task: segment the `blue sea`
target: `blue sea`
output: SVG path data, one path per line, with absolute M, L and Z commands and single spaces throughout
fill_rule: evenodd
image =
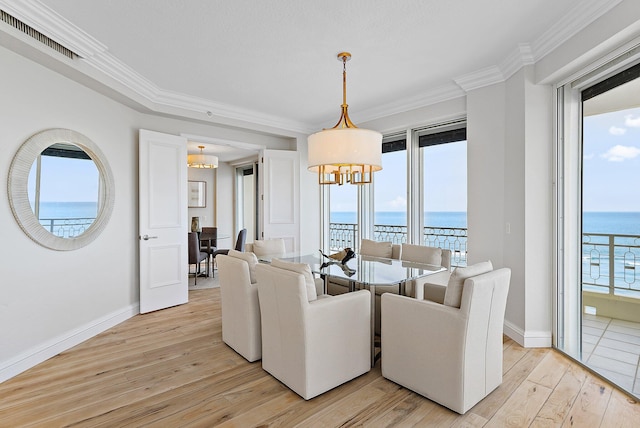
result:
M 640 235 L 640 212 L 585 212 L 583 220 L 583 231 L 586 233 L 596 233 L 617 234 Z M 466 212 L 424 212 L 424 225 L 432 227 L 448 227 L 467 228 L 467 219 Z M 406 214 L 403 212 L 388 212 L 376 212 L 374 215 L 374 224 L 389 225 L 406 225 Z M 350 223 L 355 224 L 357 217 L 355 212 L 331 212 L 330 219 L 332 223 Z
M 97 202 L 40 202 L 40 211 L 39 215 L 40 219 L 67 219 L 85 218 L 94 219 L 97 215 Z

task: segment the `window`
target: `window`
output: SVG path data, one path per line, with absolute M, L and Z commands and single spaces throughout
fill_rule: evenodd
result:
M 402 138 L 384 138 L 382 148 L 382 170 L 375 173 L 373 186 L 374 190 L 374 222 L 373 239 L 379 241 L 390 241 L 397 244 L 407 242 L 407 160 L 406 139 L 403 134 Z
M 347 185 L 330 187 L 324 193 L 329 209 L 325 217 L 329 224 L 329 245 L 323 245 L 333 251 L 347 247 L 358 248 L 361 238 L 365 237 L 379 241 L 390 241 L 396 244 L 407 243 L 435 246 L 453 250 L 452 265 L 466 265 L 466 239 L 467 233 L 466 210 L 467 193 L 466 180 L 466 129 L 464 121 L 458 120 L 450 123 L 419 130 L 407 130 L 400 134 L 388 135 L 383 138 L 382 170 L 375 173 L 372 184 L 359 186 Z
M 329 188 L 329 203 L 330 217 L 329 238 L 330 242 L 329 249 L 335 251 L 347 248 L 357 248 L 360 238 L 358 227 L 359 222 L 358 219 L 358 186 L 354 185 L 331 185 Z
M 448 130 L 420 135 L 419 142 L 423 173 L 422 177 L 423 199 L 421 244 L 452 250 L 452 265 L 457 266 L 466 265 L 467 243 L 467 153 L 466 128 L 456 128 Z

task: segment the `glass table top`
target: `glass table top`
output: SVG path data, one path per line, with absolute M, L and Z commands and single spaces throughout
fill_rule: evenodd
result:
M 312 272 L 318 274 L 347 280 L 366 285 L 390 285 L 397 284 L 446 270 L 441 266 L 431 265 L 406 261 L 366 256 L 358 254 L 344 265 L 337 261 L 324 258 L 320 255 L 308 254 L 304 255 L 292 254 L 284 254 L 280 259 L 293 262 L 309 264 Z M 270 262 L 271 257 L 260 257 L 261 262 Z

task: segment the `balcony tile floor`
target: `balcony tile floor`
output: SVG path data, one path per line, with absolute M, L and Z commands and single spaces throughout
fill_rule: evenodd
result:
M 584 314 L 582 327 L 583 351 L 583 361 L 593 369 L 628 391 L 640 396 L 640 323 L 636 323 L 592 315 Z

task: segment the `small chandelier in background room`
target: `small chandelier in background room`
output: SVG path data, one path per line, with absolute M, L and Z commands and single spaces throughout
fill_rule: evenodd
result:
M 346 62 L 351 59 L 351 54 L 347 52 L 340 52 L 337 57 L 343 64 L 343 100 L 340 119 L 333 128 L 320 131 L 309 136 L 308 141 L 308 171 L 318 172 L 319 184 L 336 184 L 341 185 L 345 183 L 358 184 L 372 183 L 373 172 L 381 170 L 382 135 L 375 131 L 357 128 L 351 121 L 348 114 L 348 106 L 346 102 Z
M 218 157 L 211 155 L 206 155 L 202 152 L 205 146 L 199 145 L 200 153 L 198 154 L 189 154 L 187 158 L 188 167 L 197 168 L 218 168 Z

